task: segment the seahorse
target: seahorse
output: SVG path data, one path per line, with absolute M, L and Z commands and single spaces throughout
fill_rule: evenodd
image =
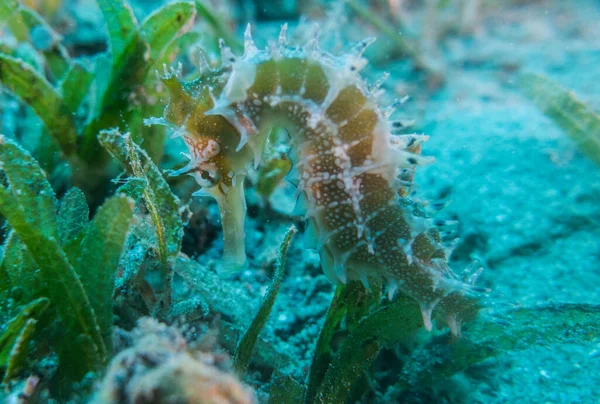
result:
M 377 101 L 381 81 L 369 87 L 358 73 L 368 62 L 362 55 L 374 39 L 368 38 L 355 45 L 350 52 L 337 56 L 320 49 L 318 39 L 314 38 L 303 46 L 290 46 L 287 40 L 287 24 L 282 27 L 278 40 L 259 50 L 254 42 L 249 24 L 244 36 L 244 54 L 238 57 L 221 41 L 221 66 L 212 69 L 202 52 L 199 60 L 201 75 L 195 80 L 183 81 L 180 70 L 172 69 L 160 77 L 171 95 L 163 117 L 147 121 L 173 127 L 173 136 L 181 136 L 189 150 L 189 163 L 172 175 L 192 175 L 202 188 L 194 194 L 215 197 L 221 214 L 224 237 L 222 273 L 228 274 L 245 266 L 244 225 L 246 210 L 243 182 L 249 170 L 259 167 L 272 128 L 284 128 L 289 133 L 291 148 L 289 154 L 293 167 L 288 177 L 297 187 L 297 211 L 302 211 L 307 223 L 305 234 L 306 245 L 319 251 L 323 273 L 337 284 L 359 279 L 367 286 L 374 283 L 387 287 L 390 300 L 398 290 L 420 303 L 425 329 L 432 330 L 432 310 L 440 301 L 450 328 L 457 334 L 460 330 L 460 321 L 468 304 L 462 297 L 471 287 L 452 271 L 447 264 L 447 254 L 434 220 L 423 215 L 419 205 L 404 197 L 417 166 L 428 163 L 433 159 L 421 155 L 421 145 L 428 137 L 421 135 L 396 135 L 396 130 L 405 122 L 391 120 L 390 115 L 402 100 L 387 108 L 380 108 Z

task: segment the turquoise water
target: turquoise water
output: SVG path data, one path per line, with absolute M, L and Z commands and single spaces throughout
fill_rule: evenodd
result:
M 186 403 L 594 403 L 599 401 L 600 331 L 600 117 L 600 4 L 596 1 L 523 0 L 375 1 L 278 1 L 173 3 L 160 0 L 146 1 L 42 0 L 17 2 L 0 0 L 0 134 L 2 273 L 0 279 L 0 374 L 3 378 L 1 397 L 9 402 Z M 368 63 L 359 76 L 368 86 L 381 80 L 377 103 L 383 107 L 404 99 L 391 118 L 408 126 L 390 136 L 429 135 L 419 152 L 436 160 L 418 169 L 398 199 L 417 215 L 435 218 L 448 267 L 460 275 L 464 269 L 481 270 L 474 288 L 458 289 L 465 302 L 460 335 L 447 328 L 447 312 L 434 308 L 433 330 L 427 331 L 416 302 L 401 285 L 396 295 L 376 283 L 379 276 L 336 285 L 314 247 L 304 218 L 295 210 L 297 181 L 282 180 L 295 161 L 292 143 L 285 130 L 272 133 L 258 169 L 249 168 L 244 182 L 247 214 L 242 224 L 245 265 L 226 277 L 221 272 L 224 251 L 236 248 L 223 230 L 228 210 L 211 198 L 193 196 L 201 184 L 207 190 L 226 175 L 204 165 L 196 177 L 168 174 L 189 164 L 189 151 L 179 135 L 187 123 L 156 125 L 175 93 L 167 82 L 172 74 L 185 81 L 196 79 L 203 58 L 216 72 L 221 64 L 220 37 L 240 59 L 247 22 L 258 49 L 275 48 L 282 25 L 288 23 L 288 44 L 299 47 L 317 37 L 321 50 L 339 56 L 366 37 L 378 38 L 363 54 Z M 280 244 L 291 225 L 297 228 L 282 265 Z M 218 99 L 218 82 L 211 84 L 212 98 Z

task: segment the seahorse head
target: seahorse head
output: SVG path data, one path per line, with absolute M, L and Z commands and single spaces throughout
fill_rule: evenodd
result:
M 160 78 L 170 92 L 170 100 L 163 117 L 158 120 L 173 129 L 173 137 L 182 137 L 188 149 L 189 163 L 184 167 L 171 173 L 171 175 L 191 175 L 202 188 L 193 195 L 213 197 L 218 203 L 222 218 L 224 233 L 224 258 L 220 269 L 227 274 L 244 266 L 246 262 L 244 246 L 244 223 L 246 207 L 243 186 L 247 168 L 253 156 L 247 147 L 239 147 L 241 140 L 241 132 L 222 115 L 211 113 L 215 107 L 219 96 L 223 91 L 231 70 L 226 63 L 218 69 L 211 69 L 203 58 L 201 77 L 189 82 L 182 81 L 180 70 L 167 71 Z

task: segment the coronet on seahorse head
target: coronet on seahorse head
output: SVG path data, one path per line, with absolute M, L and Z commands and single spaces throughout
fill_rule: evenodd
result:
M 362 53 L 373 40 L 367 39 L 359 43 L 348 53 L 338 56 L 322 51 L 316 38 L 301 47 L 288 46 L 285 25 L 277 41 L 261 51 L 254 45 L 249 26 L 245 32 L 244 55 L 236 56 L 221 42 L 221 66 L 213 70 L 201 53 L 199 78 L 188 82 L 182 81 L 180 70 L 165 71 L 161 79 L 169 89 L 171 98 L 163 117 L 147 121 L 172 126 L 174 136 L 182 136 L 189 150 L 189 164 L 173 173 L 192 175 L 202 188 L 195 194 L 213 196 L 219 205 L 224 233 L 224 254 L 220 272 L 226 274 L 241 269 L 246 263 L 244 244 L 244 225 L 246 210 L 243 183 L 248 170 L 258 167 L 271 130 L 282 126 L 290 134 L 292 169 L 290 175 L 298 190 L 298 205 L 308 223 L 305 240 L 320 253 L 324 273 L 335 282 L 359 280 L 365 284 L 376 283 L 386 286 L 391 297 L 398 289 L 420 303 L 425 327 L 430 330 L 433 307 L 440 307 L 453 333 L 458 333 L 461 318 L 474 307 L 463 294 L 472 290 L 471 284 L 453 273 L 447 265 L 448 252 L 439 236 L 436 222 L 417 212 L 419 208 L 406 198 L 417 166 L 432 161 L 420 155 L 421 145 L 428 137 L 419 134 L 397 135 L 395 130 L 406 127 L 406 122 L 390 120 L 390 115 L 403 99 L 386 108 L 379 108 L 377 101 L 382 81 L 368 87 L 358 73 L 367 63 Z

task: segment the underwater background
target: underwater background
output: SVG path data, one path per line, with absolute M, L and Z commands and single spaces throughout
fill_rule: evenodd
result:
M 368 0 L 324 1 L 0 0 L 0 259 L 0 400 L 11 403 L 600 403 L 600 115 L 600 3 L 596 0 Z M 363 280 L 332 276 L 310 239 L 309 227 L 296 206 L 298 181 L 287 181 L 298 162 L 291 149 L 293 134 L 275 126 L 259 155 L 260 165 L 245 172 L 245 220 L 241 214 L 243 264 L 225 276 L 221 268 L 234 241 L 225 232 L 228 208 L 211 198 L 197 196 L 199 188 L 208 191 L 226 175 L 201 164 L 230 150 L 234 167 L 241 147 L 207 144 L 196 162 L 189 124 L 167 108 L 208 97 L 218 106 L 219 93 L 237 96 L 227 69 L 252 56 L 255 48 L 269 50 L 269 57 L 296 58 L 280 33 L 286 23 L 288 44 L 337 63 L 330 81 L 351 72 L 378 101 L 381 121 L 389 115 L 394 130 L 389 138 L 408 142 L 400 154 L 419 163 L 399 173 L 398 204 L 411 213 L 411 231 L 428 222 L 426 248 L 438 249 L 424 260 L 461 285 L 444 296 L 433 312 L 431 331 L 420 299 L 371 268 Z M 204 133 L 231 126 L 203 125 Z M 378 39 L 366 49 L 360 43 L 369 36 Z M 423 255 L 413 247 L 415 261 Z M 265 85 L 278 78 L 266 75 Z

